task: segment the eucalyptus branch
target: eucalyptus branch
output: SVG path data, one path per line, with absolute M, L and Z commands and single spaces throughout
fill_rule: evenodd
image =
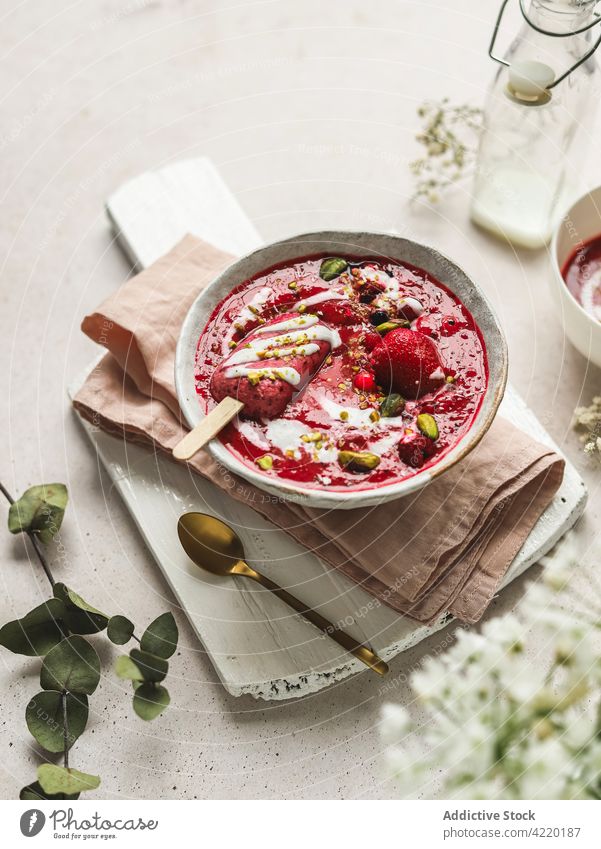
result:
M 37 555 L 41 565 L 51 586 L 53 588 L 56 583 L 44 552 L 40 543 L 34 532 L 29 531 L 25 531 L 31 542 Z M 16 503 L 14 499 L 0 480 L 0 490 L 11 506 Z
M 157 617 L 139 637 L 134 633 L 134 624 L 123 615 L 109 616 L 87 602 L 77 593 L 63 583 L 55 581 L 43 548 L 53 539 L 61 527 L 68 498 L 67 489 L 63 484 L 50 484 L 31 487 L 17 501 L 1 482 L 0 489 L 9 503 L 8 529 L 14 534 L 26 533 L 32 543 L 52 589 L 52 597 L 21 618 L 5 624 L 0 630 L 0 644 L 14 653 L 41 657 L 40 685 L 42 689 L 27 705 L 25 716 L 28 729 L 40 745 L 49 753 L 62 753 L 63 767 L 44 762 L 38 769 L 38 780 L 20 791 L 20 799 L 75 799 L 82 792 L 98 788 L 100 777 L 80 772 L 69 766 L 69 750 L 85 729 L 88 717 L 88 698 L 97 688 L 101 675 L 99 655 L 86 637 L 104 632 L 113 645 L 124 645 L 133 639 L 139 647 L 118 658 L 115 668 L 118 676 L 132 681 L 134 710 L 141 719 L 151 720 L 160 715 L 170 702 L 169 693 L 162 683 L 167 675 L 169 665 L 167 660 L 177 650 L 178 630 L 171 612 Z

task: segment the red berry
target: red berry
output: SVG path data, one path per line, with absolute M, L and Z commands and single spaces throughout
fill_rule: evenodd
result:
M 406 434 L 398 445 L 398 452 L 402 461 L 415 468 L 420 468 L 425 462 L 434 452 L 435 449 L 433 441 L 421 434 L 413 432 L 409 434 Z
M 383 343 L 372 351 L 369 358 L 377 381 L 385 390 L 398 392 L 407 398 L 417 398 L 440 387 L 445 382 L 445 376 L 437 349 L 431 339 L 421 333 L 405 328 L 399 328 L 388 333 L 384 338 Z
M 365 392 L 370 392 L 376 389 L 376 383 L 373 375 L 370 372 L 365 371 L 356 373 L 354 379 L 354 386 L 358 389 Z

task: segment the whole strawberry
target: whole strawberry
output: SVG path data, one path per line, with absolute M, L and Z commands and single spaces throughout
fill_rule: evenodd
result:
M 393 391 L 413 400 L 440 387 L 445 380 L 445 376 L 436 346 L 431 339 L 420 333 L 407 328 L 399 328 L 389 332 L 383 339 L 382 343 L 371 352 L 369 359 L 379 385 L 387 392 Z

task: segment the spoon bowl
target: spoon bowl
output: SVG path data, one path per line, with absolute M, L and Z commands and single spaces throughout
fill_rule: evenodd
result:
M 245 559 L 245 555 L 242 541 L 232 528 L 225 523 L 211 516 L 201 513 L 192 512 L 182 515 L 178 521 L 177 531 L 180 542 L 190 559 L 198 566 L 216 575 L 223 576 L 235 574 L 234 568 L 237 564 Z

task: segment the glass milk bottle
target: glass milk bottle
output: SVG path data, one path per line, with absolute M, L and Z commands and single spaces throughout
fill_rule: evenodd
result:
M 593 53 L 601 41 L 599 19 L 594 10 L 598 0 L 531 0 L 528 9 L 524 0 L 518 0 L 524 23 L 506 56 L 502 59 L 495 54 L 495 42 L 508 0 L 503 1 L 488 53 L 501 65 L 488 95 L 476 172 L 471 212 L 473 222 L 517 245 L 533 248 L 543 247 L 550 239 L 554 226 L 576 188 L 575 182 L 591 129 L 599 93 L 599 73 Z

